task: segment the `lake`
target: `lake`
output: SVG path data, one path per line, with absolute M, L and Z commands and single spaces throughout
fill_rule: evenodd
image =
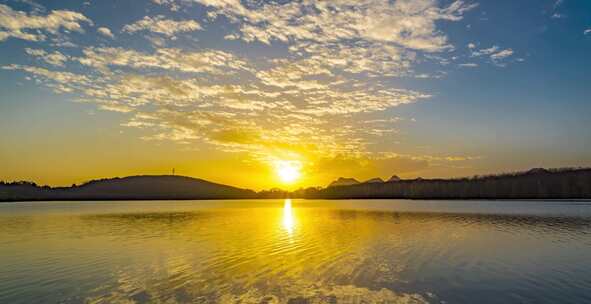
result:
M 244 200 L 240 201 L 165 201 L 0 203 L 0 303 L 591 303 L 591 202 L 561 201 L 492 201 L 322 200 Z

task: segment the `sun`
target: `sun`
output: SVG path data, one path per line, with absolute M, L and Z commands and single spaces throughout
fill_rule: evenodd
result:
M 301 171 L 300 173 L 301 166 L 301 162 L 297 161 L 278 160 L 274 162 L 275 171 L 281 182 L 287 184 L 291 184 L 297 181 L 301 176 Z

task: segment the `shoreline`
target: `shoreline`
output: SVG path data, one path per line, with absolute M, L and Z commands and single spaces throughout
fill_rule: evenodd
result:
M 565 199 L 543 198 L 533 198 L 529 199 L 519 198 L 437 198 L 296 198 L 283 197 L 285 198 L 190 198 L 168 199 L 144 199 L 140 198 L 126 199 L 47 199 L 7 200 L 0 200 L 0 204 L 5 203 L 24 203 L 47 202 L 114 202 L 145 201 L 154 202 L 159 201 L 163 202 L 186 201 L 234 201 L 257 200 L 282 200 L 286 199 L 303 200 L 309 201 L 313 200 L 332 201 L 365 200 L 377 201 L 378 200 L 394 200 L 417 201 L 489 201 L 493 202 L 506 201 L 517 201 L 546 202 L 550 201 L 557 202 L 591 202 L 591 198 L 569 198 Z

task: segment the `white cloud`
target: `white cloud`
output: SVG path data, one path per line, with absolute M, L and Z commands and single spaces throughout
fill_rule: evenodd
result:
M 489 48 L 483 49 L 477 50 L 479 51 L 474 51 L 472 52 L 472 56 L 475 57 L 486 55 L 490 55 L 498 51 L 499 49 L 499 47 L 495 45 Z
M 160 5 L 168 6 L 169 7 L 171 11 L 177 11 L 181 8 L 180 7 L 175 1 L 176 0 L 152 0 L 152 2 L 157 4 Z
M 489 57 L 493 60 L 500 60 L 508 57 L 513 55 L 514 53 L 512 49 L 507 49 L 500 51 L 493 54 Z
M 44 68 L 11 64 L 12 65 L 3 66 L 2 69 L 7 70 L 21 70 L 30 73 L 40 82 L 53 89 L 58 93 L 68 93 L 79 90 L 91 84 L 90 78 L 84 75 L 67 72 L 52 71 Z
M 9 6 L 0 4 L 0 42 L 12 37 L 32 41 L 42 41 L 46 39 L 45 32 L 54 35 L 58 35 L 61 30 L 83 32 L 82 24 L 85 23 L 92 25 L 92 21 L 80 13 L 66 10 L 54 10 L 45 16 L 25 13 L 25 12 L 12 10 Z
M 498 45 L 491 46 L 493 47 L 478 50 L 476 51 L 472 51 L 471 56 L 472 57 L 488 56 L 492 62 L 494 64 L 498 66 L 505 66 L 505 64 L 501 61 L 513 55 L 514 51 L 510 48 L 506 49 L 501 49 Z
M 249 70 L 248 64 L 241 59 L 227 52 L 210 50 L 189 52 L 173 48 L 161 48 L 150 54 L 130 49 L 116 48 L 95 48 L 91 47 L 83 50 L 84 56 L 76 59 L 85 65 L 94 67 L 104 71 L 110 66 L 130 67 L 138 69 L 146 68 L 179 71 L 193 73 L 208 73 L 217 74 L 228 73 L 232 71 L 245 70 Z
M 563 19 L 567 17 L 566 15 L 558 13 L 553 13 L 555 14 L 551 15 L 551 18 L 554 19 Z
M 97 30 L 98 33 L 106 37 L 113 38 L 114 38 L 114 36 L 109 28 L 103 27 L 99 27 Z
M 590 29 L 586 29 L 583 33 L 584 35 L 591 34 L 591 27 Z
M 478 67 L 478 64 L 474 63 L 461 63 L 463 64 L 459 64 L 458 66 L 463 67 L 473 68 Z
M 58 51 L 54 51 L 53 53 L 49 53 L 44 50 L 40 49 L 37 49 L 25 48 L 25 52 L 30 55 L 38 58 L 43 60 L 48 63 L 55 66 L 63 67 L 65 62 L 68 60 L 68 57 L 64 55 Z
M 450 48 L 445 35 L 436 29 L 436 21 L 460 21 L 464 13 L 477 5 L 466 4 L 462 1 L 456 1 L 445 7 L 439 7 L 436 0 L 401 0 L 393 2 L 386 0 L 371 0 L 359 1 L 347 0 L 336 2 L 312 2 L 266 3 L 257 7 L 246 8 L 239 0 L 193 0 L 214 9 L 213 16 L 224 15 L 234 22 L 239 23 L 242 37 L 245 41 L 258 41 L 268 44 L 273 40 L 284 42 L 293 41 L 312 41 L 316 43 L 328 43 L 356 39 L 360 39 L 371 42 L 392 43 L 406 48 L 431 52 L 439 51 Z
M 476 45 L 474 43 L 470 43 L 466 46 L 470 49 L 472 49 L 476 48 Z
M 146 16 L 143 19 L 139 20 L 132 24 L 125 25 L 123 28 L 124 32 L 132 33 L 140 31 L 148 31 L 165 35 L 171 37 L 180 32 L 189 32 L 203 29 L 198 22 L 191 20 L 181 20 L 179 21 L 167 19 L 162 15 L 159 15 L 154 17 Z

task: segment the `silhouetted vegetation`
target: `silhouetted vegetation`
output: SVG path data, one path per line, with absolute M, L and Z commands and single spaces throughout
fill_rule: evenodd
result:
M 445 179 L 420 179 L 390 181 L 382 183 L 365 183 L 347 186 L 337 186 L 320 189 L 303 190 L 302 197 L 309 198 L 341 199 L 352 198 L 393 198 L 416 199 L 576 199 L 591 198 L 591 169 L 564 168 L 560 169 L 545 169 L 537 168 L 524 172 L 507 173 L 496 175 L 475 176 L 471 178 Z
M 70 187 L 56 187 L 40 186 L 33 182 L 22 181 L 16 182 L 0 182 L 0 201 L 55 200 L 162 200 L 207 199 L 297 198 L 322 199 L 387 198 L 410 199 L 591 199 L 591 169 L 577 168 L 547 169 L 536 168 L 525 172 L 506 173 L 497 175 L 485 175 L 468 178 L 446 179 L 424 179 L 420 178 L 407 180 L 395 178 L 385 182 L 374 181 L 347 185 L 333 185 L 326 188 L 312 187 L 289 192 L 279 189 L 274 189 L 257 192 L 182 176 L 137 176 L 95 180 Z

